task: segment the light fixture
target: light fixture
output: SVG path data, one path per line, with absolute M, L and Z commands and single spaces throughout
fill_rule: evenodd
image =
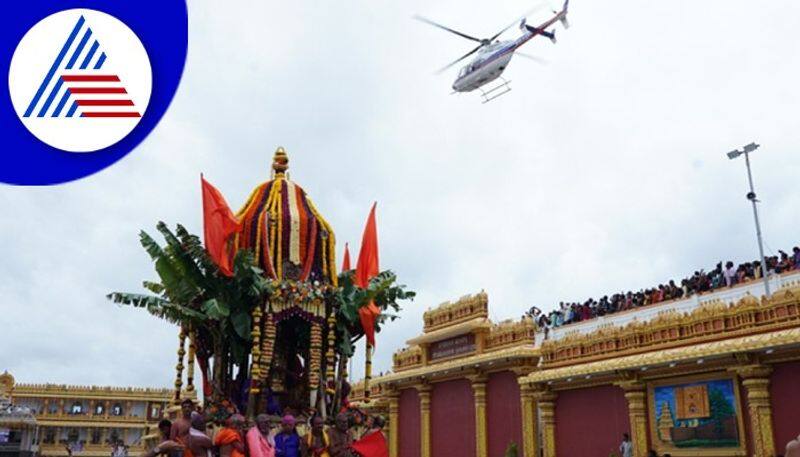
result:
M 704 359 L 702 358 L 701 358 L 697 360 L 697 364 L 702 364 L 704 363 Z

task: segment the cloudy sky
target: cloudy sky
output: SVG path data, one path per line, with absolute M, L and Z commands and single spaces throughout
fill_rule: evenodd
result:
M 111 168 L 78 182 L 47 188 L 0 187 L 0 234 L 5 242 L 0 270 L 0 306 L 4 327 L 0 335 L 0 370 L 9 369 L 21 382 L 169 386 L 174 376 L 177 329 L 142 312 L 110 304 L 103 296 L 110 291 L 140 291 L 140 281 L 156 277 L 148 257 L 138 244 L 137 233 L 162 220 L 201 232 L 199 174 L 203 171 L 237 209 L 254 186 L 268 179 L 270 159 L 279 144 L 289 151 L 291 177 L 303 186 L 336 230 L 340 258 L 344 240 L 357 243 L 371 202 L 377 200 L 382 267 L 393 269 L 419 296 L 378 340 L 377 371 L 390 367 L 391 353 L 421 331 L 421 315 L 426 308 L 485 288 L 493 320 L 516 318 L 533 304 L 548 310 L 560 300 L 574 300 L 657 284 L 728 259 L 755 259 L 757 251 L 743 161 L 730 162 L 723 153 L 754 140 L 763 145 L 752 158 L 766 242 L 770 253 L 798 244 L 800 120 L 798 116 L 800 59 L 795 32 L 800 28 L 800 4 L 789 0 L 762 2 L 732 0 L 653 2 L 572 0 L 569 30 L 558 29 L 558 45 L 538 38 L 524 50 L 549 62 L 545 65 L 516 57 L 507 70 L 513 91 L 484 106 L 476 94 L 448 95 L 457 68 L 437 77 L 433 71 L 470 49 L 471 43 L 410 19 L 416 12 L 478 36 L 488 36 L 531 7 L 529 1 L 475 2 L 413 0 L 402 2 L 231 2 L 191 1 L 189 58 L 180 90 L 160 126 L 137 150 Z

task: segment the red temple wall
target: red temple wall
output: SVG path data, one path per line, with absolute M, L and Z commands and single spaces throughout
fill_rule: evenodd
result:
M 431 395 L 431 451 L 433 457 L 449 457 L 453 456 L 466 457 L 474 457 L 476 452 L 474 399 L 470 382 L 466 378 L 433 384 Z
M 630 433 L 630 427 L 626 400 L 622 389 L 615 386 L 601 386 L 589 388 L 559 391 L 556 403 L 555 415 L 556 427 L 556 449 L 559 457 L 608 456 L 612 451 L 618 453 L 623 433 Z
M 779 455 L 784 453 L 786 444 L 800 434 L 800 361 L 773 365 L 774 370 L 771 376 L 770 391 L 775 435 L 776 451 Z
M 420 405 L 418 392 L 414 389 L 405 389 L 400 392 L 399 401 L 398 440 L 398 449 L 400 457 L 420 457 L 421 451 L 420 434 Z
M 515 442 L 521 454 L 522 449 L 522 435 L 520 389 L 516 375 L 512 372 L 505 371 L 490 375 L 487 384 L 487 405 L 488 453 L 489 457 L 502 457 L 510 441 Z

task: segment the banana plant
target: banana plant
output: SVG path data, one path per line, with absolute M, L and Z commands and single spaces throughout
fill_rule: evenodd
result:
M 106 296 L 115 303 L 146 309 L 149 313 L 190 330 L 193 334 L 199 362 L 204 373 L 213 359 L 214 370 L 211 379 L 215 400 L 234 395 L 238 388 L 235 383 L 241 384 L 246 378 L 251 345 L 251 315 L 254 308 L 260 305 L 271 290 L 271 284 L 265 277 L 262 270 L 255 266 L 250 251 L 239 251 L 234 258 L 234 274 L 230 278 L 223 275 L 208 254 L 199 238 L 178 224 L 174 233 L 161 221 L 156 227 L 165 240 L 165 246 L 161 245 L 146 232 L 140 232 L 140 242 L 154 262 L 159 281 L 143 281 L 143 287 L 153 294 L 113 292 Z M 239 367 L 239 376 L 234 383 L 233 375 L 235 365 Z

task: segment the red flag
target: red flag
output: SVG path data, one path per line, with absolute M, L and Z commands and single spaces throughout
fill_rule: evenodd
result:
M 361 246 L 356 268 L 355 281 L 356 285 L 362 288 L 366 288 L 370 279 L 379 273 L 378 245 L 376 223 L 375 217 L 376 203 L 374 203 L 370 213 L 363 233 Z
M 341 271 L 343 272 L 351 270 L 350 254 L 349 252 L 348 243 L 345 243 L 345 247 L 344 251 L 343 260 Z
M 377 230 L 375 216 L 376 202 L 371 209 L 363 234 L 361 246 L 357 263 L 355 277 L 355 283 L 358 287 L 367 288 L 370 280 L 379 273 L 379 264 Z M 359 309 L 360 320 L 369 344 L 375 347 L 375 340 L 374 331 L 375 323 L 380 312 L 374 302 L 370 302 L 368 305 Z
M 389 452 L 385 437 L 381 431 L 375 431 L 365 436 L 351 445 L 352 449 L 358 453 L 362 457 L 389 457 Z
M 226 247 L 229 237 L 240 230 L 241 226 L 233 214 L 221 193 L 201 176 L 203 209 L 204 235 L 205 246 L 211 257 L 225 275 L 233 276 L 231 258 Z

